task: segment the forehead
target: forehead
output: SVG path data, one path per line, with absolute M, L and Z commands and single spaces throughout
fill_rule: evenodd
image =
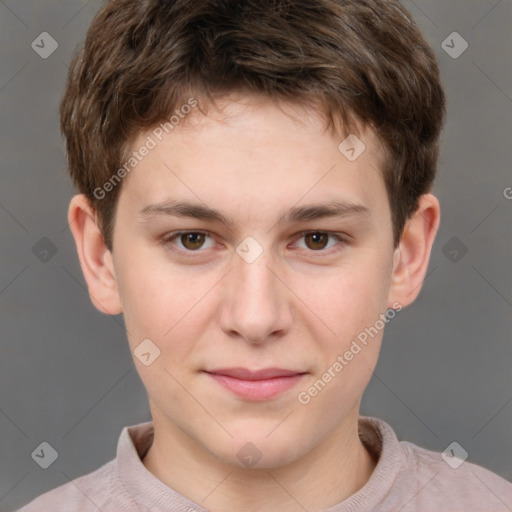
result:
M 238 214 L 260 214 L 270 208 L 281 208 L 284 203 L 310 202 L 320 198 L 330 201 L 341 199 L 348 203 L 375 202 L 376 195 L 386 194 L 381 173 L 383 154 L 378 139 L 372 130 L 359 124 L 357 134 L 331 134 L 320 111 L 300 104 L 278 103 L 260 97 L 238 96 L 217 101 L 217 108 L 197 109 L 182 117 L 172 129 L 167 125 L 167 131 L 157 127 L 140 134 L 132 145 L 131 152 L 136 152 L 150 141 L 151 148 L 125 180 L 122 196 L 134 206 L 142 208 L 151 203 L 163 202 L 169 197 L 185 197 L 196 202 L 206 202 L 219 211 L 230 205 L 238 206 Z

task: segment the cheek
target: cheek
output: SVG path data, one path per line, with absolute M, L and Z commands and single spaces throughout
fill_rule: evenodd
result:
M 125 259 L 120 266 L 117 278 L 117 284 L 123 305 L 123 313 L 131 341 L 135 343 L 137 338 L 153 337 L 160 338 L 172 325 L 176 310 L 176 304 L 183 299 L 183 288 L 178 280 L 172 278 L 170 273 L 156 268 L 141 258 L 137 258 L 135 253 L 129 258 Z M 181 289 L 180 294 L 175 293 L 177 289 Z
M 339 339 L 345 339 L 356 334 L 358 330 L 363 329 L 374 322 L 385 309 L 390 277 L 386 275 L 387 269 L 375 262 L 366 264 L 361 260 L 359 263 L 339 268 L 332 272 L 307 276 L 302 275 L 294 281 L 294 289 L 318 321 L 328 327 L 329 331 Z
M 317 393 L 315 400 L 316 405 L 331 410 L 333 402 L 339 404 L 337 412 L 331 411 L 337 417 L 355 404 L 355 400 L 361 396 L 369 381 L 378 359 L 383 331 L 381 324 L 380 315 L 386 311 L 387 292 L 389 284 L 388 265 L 379 262 L 369 250 L 366 260 L 363 254 L 357 261 L 323 277 L 311 276 L 302 283 L 299 296 L 308 298 L 304 301 L 320 318 L 311 315 L 310 330 L 314 343 L 317 360 L 315 370 L 313 394 Z
M 341 273 L 334 279 L 328 280 L 328 292 L 318 279 L 311 280 L 309 288 L 308 303 L 314 311 L 318 311 L 322 321 L 314 324 L 319 326 L 313 335 L 317 360 L 315 374 L 309 383 L 309 387 L 302 390 L 306 400 L 310 400 L 319 411 L 327 411 L 330 419 L 338 421 L 356 404 L 367 386 L 377 362 L 383 333 L 381 326 L 380 314 L 385 313 L 386 282 L 379 270 L 375 266 L 370 272 L 369 267 L 359 271 L 352 268 L 350 272 Z M 328 325 L 331 331 L 326 331 L 322 324 Z
M 218 276 L 204 273 L 199 274 L 181 270 L 169 264 L 152 264 L 142 263 L 140 258 L 134 258 L 124 264 L 118 284 L 123 300 L 123 311 L 132 348 L 146 338 L 152 339 L 162 350 L 169 351 L 172 344 L 172 354 L 178 355 L 189 350 L 190 341 L 196 331 L 201 332 L 202 326 L 206 318 L 204 307 L 208 302 L 208 292 L 218 280 Z
M 186 276 L 170 268 L 156 268 L 149 265 L 137 264 L 133 261 L 126 264 L 119 283 L 124 299 L 124 316 L 128 335 L 128 339 L 136 367 L 141 379 L 155 401 L 165 403 L 180 403 L 184 399 L 183 390 L 174 378 L 181 382 L 181 374 L 185 367 L 184 363 L 196 347 L 195 343 L 202 329 L 199 302 L 206 291 L 201 288 L 190 286 L 190 276 Z M 138 355 L 149 351 L 154 359 L 149 365 L 145 365 Z M 153 344 L 141 345 L 145 339 L 150 339 Z

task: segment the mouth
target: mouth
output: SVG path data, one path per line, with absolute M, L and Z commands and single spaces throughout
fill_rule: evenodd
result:
M 297 385 L 307 373 L 298 371 L 276 368 L 267 368 L 259 370 L 251 370 L 243 368 L 223 368 L 203 372 L 223 388 L 238 396 L 247 400 L 256 401 L 268 400 L 282 394 Z

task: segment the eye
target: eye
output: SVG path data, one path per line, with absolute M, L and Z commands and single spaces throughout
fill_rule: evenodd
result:
M 162 243 L 171 250 L 176 250 L 184 252 L 203 252 L 199 249 L 207 249 L 212 247 L 216 244 L 211 238 L 210 233 L 201 231 L 182 231 L 169 234 L 162 239 Z M 330 253 L 330 250 L 337 245 L 342 245 L 346 242 L 345 238 L 338 234 L 322 231 L 309 231 L 300 233 L 300 240 L 305 239 L 305 246 L 298 248 L 306 249 L 310 252 Z M 210 245 L 205 246 L 205 240 L 210 238 L 211 242 Z M 337 240 L 338 244 L 334 243 L 329 246 L 329 238 L 334 241 Z
M 173 245 L 172 243 L 176 238 L 180 244 L 181 242 L 181 248 L 178 244 L 178 249 L 189 252 L 197 252 L 202 247 L 204 243 L 206 238 L 209 238 L 209 233 L 205 232 L 195 231 L 183 231 L 179 232 L 173 233 L 165 237 L 162 241 L 166 246 L 169 244 Z M 214 245 L 214 242 L 207 248 L 208 248 Z
M 304 239 L 306 247 L 305 248 L 310 250 L 314 252 L 327 252 L 325 248 L 330 249 L 337 244 L 334 244 L 327 248 L 329 237 L 336 239 L 343 244 L 347 241 L 340 235 L 328 232 L 320 231 L 301 232 L 299 240 Z

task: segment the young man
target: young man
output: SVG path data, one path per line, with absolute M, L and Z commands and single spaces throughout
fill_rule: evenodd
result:
M 359 403 L 376 365 L 385 324 L 419 295 L 440 218 L 439 202 L 429 191 L 435 174 L 445 101 L 434 56 L 405 9 L 396 0 L 194 0 L 120 0 L 107 2 L 91 25 L 84 48 L 73 61 L 61 111 L 71 175 L 80 192 L 70 201 L 69 220 L 92 302 L 104 314 L 123 313 L 134 362 L 148 394 L 153 421 L 123 428 L 116 458 L 98 470 L 36 498 L 22 511 L 212 511 L 216 512 L 305 511 L 503 511 L 512 509 L 512 484 L 478 465 L 398 441 L 391 426 L 379 419 L 359 416 Z

